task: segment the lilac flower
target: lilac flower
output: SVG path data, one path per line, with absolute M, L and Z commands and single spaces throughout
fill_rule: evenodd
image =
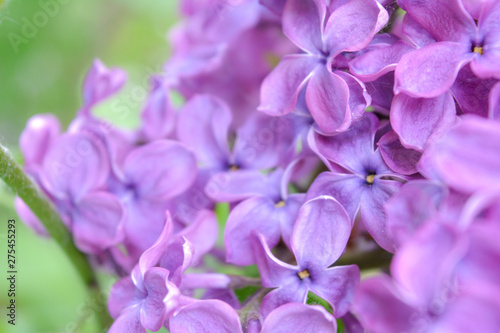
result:
M 270 117 L 257 114 L 236 132 L 236 137 L 232 149 L 229 148 L 229 130 L 232 118 L 228 106 L 220 99 L 207 95 L 200 95 L 193 98 L 185 105 L 179 117 L 178 135 L 181 141 L 193 149 L 202 168 L 209 170 L 213 173 L 205 188 L 206 194 L 215 201 L 238 201 L 258 194 L 267 193 L 272 189 L 273 193 L 277 192 L 274 187 L 267 184 L 273 181 L 262 174 L 260 170 L 276 167 L 282 158 L 280 153 L 284 151 L 288 152 L 288 147 L 294 134 L 287 130 L 291 124 L 287 123 L 278 131 L 272 131 L 274 125 L 269 123 Z M 261 131 L 265 135 L 264 139 L 259 138 Z M 264 141 L 259 143 L 259 139 Z
M 499 50 L 498 39 L 499 30 L 496 22 L 500 14 L 500 4 L 496 1 L 485 1 L 481 14 L 476 25 L 473 18 L 466 12 L 460 0 L 444 1 L 445 0 L 431 1 L 404 0 L 402 4 L 407 13 L 437 41 L 403 56 L 396 69 L 395 93 L 403 92 L 413 97 L 437 97 L 450 89 L 454 82 L 460 69 L 470 62 L 473 74 L 484 79 L 493 77 L 500 78 L 500 67 L 498 63 Z M 421 75 L 424 70 L 426 75 Z
M 286 56 L 264 81 L 261 87 L 261 104 L 259 109 L 272 115 L 283 115 L 291 112 L 295 107 L 299 93 L 305 88 L 307 105 L 316 123 L 317 129 L 324 133 L 329 134 L 346 130 L 352 121 L 359 119 L 370 100 L 361 82 L 342 70 L 345 66 L 345 57 L 340 53 L 357 51 L 365 47 L 377 31 L 387 22 L 388 14 L 375 0 L 352 0 L 346 3 L 332 2 L 329 6 L 325 1 L 301 0 L 290 0 L 286 3 L 283 15 L 283 30 L 286 36 L 306 53 Z
M 87 253 L 97 253 L 118 243 L 122 237 L 122 226 L 125 214 L 124 209 L 117 197 L 105 191 L 105 184 L 110 172 L 110 164 L 104 148 L 100 141 L 84 133 L 64 134 L 50 147 L 44 158 L 40 176 L 40 181 L 43 187 L 50 195 L 73 234 L 76 245 L 83 251 Z
M 108 307 L 112 316 L 117 319 L 111 329 L 112 332 L 122 332 L 126 326 L 137 327 L 136 332 L 143 332 L 144 328 L 155 331 L 159 330 L 174 311 L 186 302 L 185 297 L 181 295 L 179 288 L 182 282 L 182 276 L 185 270 L 192 264 L 194 257 L 194 248 L 184 235 L 189 237 L 194 234 L 206 232 L 205 222 L 209 219 L 201 219 L 192 230 L 172 236 L 173 226 L 171 216 L 167 213 L 166 221 L 162 232 L 154 244 L 142 254 L 138 263 L 134 268 L 130 276 L 124 278 L 114 285 L 109 298 Z M 193 236 L 193 240 L 201 239 L 200 236 Z M 199 257 L 204 253 L 200 251 Z
M 316 198 L 305 203 L 300 210 L 292 233 L 291 242 L 292 251 L 297 261 L 297 265 L 290 265 L 275 258 L 262 235 L 254 236 L 254 253 L 261 275 L 263 287 L 277 288 L 265 296 L 262 302 L 261 313 L 264 318 L 274 309 L 281 305 L 291 302 L 305 302 L 308 292 L 311 291 L 325 299 L 334 309 L 335 316 L 340 317 L 348 311 L 354 291 L 359 279 L 359 270 L 356 265 L 346 266 L 330 267 L 341 255 L 345 248 L 352 228 L 349 217 L 340 204 L 332 198 L 324 196 Z
M 327 137 L 316 134 L 311 138 L 315 142 L 311 144 L 330 169 L 331 171 L 320 174 L 315 180 L 308 191 L 307 198 L 311 198 L 321 195 L 329 195 L 337 199 L 347 211 L 352 222 L 353 222 L 359 210 L 366 229 L 380 246 L 389 251 L 393 251 L 393 241 L 387 236 L 385 221 L 385 213 L 382 207 L 385 201 L 398 191 L 406 177 L 396 173 L 390 169 L 383 160 L 379 149 L 374 149 L 374 140 L 379 122 L 375 115 L 366 113 L 362 119 L 353 125 L 349 131 L 332 137 Z

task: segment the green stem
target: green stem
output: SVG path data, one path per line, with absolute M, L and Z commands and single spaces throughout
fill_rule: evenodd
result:
M 344 255 L 335 262 L 334 266 L 348 265 L 355 264 L 362 270 L 372 269 L 377 268 L 383 268 L 389 266 L 393 256 L 392 254 L 382 249 L 379 248 L 369 252 L 363 252 L 348 254 Z
M 8 153 L 6 148 L 0 145 L 0 176 L 4 181 L 26 204 L 39 219 L 53 238 L 70 260 L 83 282 L 87 287 L 90 299 L 97 304 L 101 305 L 101 309 L 96 309 L 95 313 L 102 329 L 107 328 L 109 321 L 109 317 L 106 311 L 102 311 L 102 307 L 106 304 L 105 299 L 100 291 L 96 276 L 85 255 L 76 248 L 72 240 L 72 236 L 54 209 L 44 196 L 11 157 Z

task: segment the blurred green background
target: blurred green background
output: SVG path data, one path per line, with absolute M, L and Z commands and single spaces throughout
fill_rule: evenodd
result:
M 99 58 L 109 67 L 123 67 L 129 74 L 129 80 L 125 88 L 116 99 L 126 104 L 130 112 L 118 117 L 112 110 L 111 103 L 106 103 L 99 109 L 99 113 L 121 125 L 129 127 L 135 125 L 147 88 L 147 78 L 150 74 L 161 71 L 162 65 L 169 55 L 169 48 L 166 38 L 167 31 L 177 20 L 177 0 L 18 0 L 0 1 L 0 142 L 18 156 L 18 138 L 27 120 L 36 113 L 53 113 L 58 116 L 64 127 L 68 125 L 81 103 L 81 82 L 94 57 Z M 0 332 L 96 332 L 96 327 L 93 318 L 88 316 L 89 303 L 84 289 L 66 258 L 52 241 L 39 238 L 30 230 L 20 224 L 17 225 L 17 315 L 15 328 L 7 324 L 6 307 L 8 286 L 6 279 L 7 251 L 6 236 L 8 218 L 19 220 L 13 206 L 13 194 L 1 183 L 0 188 L 0 255 L 0 303 L 1 309 Z M 75 328 L 83 321 L 83 328 Z

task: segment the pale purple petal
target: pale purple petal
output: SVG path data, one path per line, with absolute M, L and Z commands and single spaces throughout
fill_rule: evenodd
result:
M 138 287 L 142 289 L 142 284 L 144 275 L 147 270 L 152 267 L 156 266 L 159 262 L 161 257 L 165 252 L 171 240 L 173 225 L 171 217 L 168 211 L 166 215 L 165 223 L 161 232 L 161 233 L 153 245 L 143 252 L 139 260 L 138 265 L 134 269 L 131 276 L 134 280 L 134 282 Z
M 313 305 L 311 306 L 300 303 L 289 303 L 279 307 L 270 313 L 264 322 L 261 333 L 333 333 L 337 332 L 337 324 L 335 318 L 322 307 L 317 305 Z
M 417 173 L 416 166 L 421 156 L 421 153 L 415 150 L 406 148 L 402 145 L 396 132 L 391 131 L 382 136 L 378 143 L 377 143 L 385 163 L 395 172 L 402 175 L 411 175 Z
M 394 284 L 390 277 L 384 275 L 365 280 L 361 284 L 356 294 L 353 306 L 353 310 L 357 315 L 364 327 L 371 332 L 375 333 L 398 332 L 411 332 L 412 326 L 412 316 L 419 313 L 416 310 L 407 304 L 405 298 Z
M 276 287 L 294 282 L 299 281 L 298 275 L 296 275 L 298 268 L 289 264 L 280 261 L 274 257 L 267 245 L 265 238 L 262 235 L 254 234 L 251 237 L 253 248 L 254 256 L 257 262 L 262 281 L 262 285 L 266 287 Z
M 448 185 L 453 188 L 466 193 L 471 193 L 481 189 L 493 188 L 500 185 L 500 159 L 498 153 L 500 149 L 500 124 L 496 122 L 474 116 L 462 117 L 462 122 L 456 126 L 443 138 L 427 151 L 425 151 L 419 164 L 419 168 L 426 170 L 432 170 Z
M 93 190 L 96 190 L 103 186 L 109 174 L 110 169 L 109 160 L 102 142 L 89 135 L 80 133 L 62 135 L 47 153 L 43 163 L 41 181 L 43 185 L 51 194 L 59 199 L 65 199 L 70 198 L 77 201 L 87 193 Z
M 397 64 L 403 55 L 411 51 L 416 50 L 414 46 L 403 40 L 401 40 L 388 47 L 379 48 L 364 54 L 356 58 L 349 63 L 349 68 L 352 74 L 365 81 L 372 81 L 395 69 Z
M 152 77 L 152 90 L 141 113 L 142 125 L 141 130 L 146 139 L 150 141 L 158 139 L 164 139 L 170 136 L 174 129 L 176 114 L 169 95 L 170 91 L 170 87 L 166 82 L 162 82 L 162 78 L 158 77 Z
M 295 276 L 295 279 L 291 282 L 276 289 L 267 294 L 263 299 L 261 305 L 260 313 L 262 318 L 266 318 L 272 311 L 281 306 L 288 303 L 305 303 L 307 297 L 308 289 L 304 283 L 300 283 L 299 277 Z
M 489 99 L 489 118 L 492 119 L 496 120 L 500 120 L 500 83 L 498 83 L 491 89 Z
M 255 259 L 252 253 L 251 237 L 252 232 L 257 232 L 262 235 L 267 242 L 268 246 L 272 248 L 278 244 L 280 237 L 280 220 L 283 210 L 279 208 L 275 207 L 275 202 L 268 198 L 264 197 L 256 197 L 245 200 L 232 209 L 227 221 L 224 237 L 226 252 L 226 261 L 241 266 L 251 265 L 255 263 Z
M 402 186 L 396 195 L 389 199 L 384 205 L 387 216 L 387 230 L 397 246 L 406 242 L 420 226 L 436 212 L 440 204 L 444 199 L 446 192 L 445 188 L 442 186 L 427 180 L 415 180 L 407 183 Z
M 324 136 L 317 134 L 315 136 L 315 144 L 318 154 L 330 161 L 335 163 L 348 170 L 354 173 L 363 174 L 366 172 L 365 168 L 366 160 L 370 158 L 373 153 L 374 147 L 374 137 L 379 124 L 377 117 L 371 113 L 366 113 L 362 119 L 352 125 L 348 131 L 335 136 Z
M 308 201 L 300 208 L 291 239 L 291 244 L 292 250 L 295 255 L 298 265 L 303 268 L 311 267 L 325 268 L 335 262 L 343 253 L 351 232 L 352 227 L 350 219 L 347 213 L 337 200 L 332 197 L 323 196 Z
M 467 248 L 467 244 L 463 238 L 453 229 L 435 220 L 432 220 L 417 231 L 414 237 L 406 243 L 399 249 L 392 261 L 391 270 L 392 275 L 414 298 L 420 305 L 425 306 L 431 302 L 433 298 L 444 286 L 441 284 L 450 282 L 452 272 L 459 259 L 463 257 Z
M 109 294 L 108 301 L 108 308 L 110 315 L 114 318 L 118 318 L 123 309 L 131 305 L 134 300 L 136 292 L 136 288 L 130 276 L 128 276 L 121 279 L 114 284 L 113 285 Z
M 216 97 L 208 95 L 197 95 L 188 101 L 181 111 L 177 129 L 177 133 L 180 140 L 188 146 L 193 149 L 199 162 L 207 167 L 219 169 L 223 168 L 228 161 L 229 157 L 228 139 L 229 129 L 232 119 L 231 111 L 224 101 Z
M 104 192 L 93 192 L 81 198 L 72 215 L 73 222 L 72 231 L 75 243 L 79 249 L 87 253 L 96 253 L 106 249 L 113 245 L 115 245 L 122 240 L 123 235 L 122 228 L 125 217 L 125 210 L 118 198 L 110 193 Z
M 60 124 L 58 118 L 51 114 L 37 114 L 29 119 L 24 130 L 21 134 L 19 141 L 19 146 L 23 156 L 25 168 L 29 171 L 34 168 L 33 172 L 40 167 L 47 152 L 60 134 Z
M 315 70 L 308 84 L 306 92 L 306 102 L 311 114 L 315 121 L 316 125 L 320 131 L 326 134 L 332 134 L 338 132 L 345 131 L 349 126 L 351 122 L 351 113 L 349 107 L 349 88 L 347 84 L 342 78 L 326 69 L 326 67 L 321 66 Z
M 285 6 L 283 16 L 283 32 L 291 41 L 304 50 L 310 53 L 318 53 L 323 50 L 322 32 L 326 11 L 326 6 L 324 0 L 288 0 Z
M 455 41 L 468 42 L 470 37 L 474 35 L 474 30 L 475 24 L 471 16 L 465 11 L 461 0 L 436 0 L 432 1 L 404 0 L 404 8 L 412 17 L 416 21 L 438 41 Z
M 460 69 L 471 60 L 473 56 L 468 45 L 452 42 L 438 42 L 408 53 L 402 57 L 396 68 L 395 75 L 395 85 L 394 90 L 396 94 L 405 93 L 413 97 L 419 97 L 430 98 L 439 96 L 448 90 L 453 84 Z
M 312 72 L 321 64 L 317 58 L 309 55 L 290 55 L 284 57 L 277 66 L 264 80 L 261 86 L 261 102 L 259 110 L 275 116 L 283 115 L 291 112 L 295 107 L 299 93 L 306 84 Z
M 453 86 L 451 87 L 451 91 L 458 104 L 464 113 L 472 113 L 480 116 L 487 117 L 488 111 L 488 99 L 490 91 L 497 81 L 494 79 L 479 79 L 471 70 L 471 66 L 467 65 L 460 70 Z
M 159 265 L 162 267 L 167 269 L 171 274 L 169 278 L 175 285 L 179 286 L 182 281 L 182 276 L 186 270 L 191 264 L 193 260 L 193 255 L 194 249 L 191 243 L 183 237 L 177 236 L 172 241 L 167 248 L 165 252 L 161 258 Z
M 315 277 L 310 286 L 311 291 L 324 299 L 332 305 L 334 317 L 338 318 L 344 316 L 349 310 L 354 299 L 354 294 L 360 280 L 360 273 L 359 268 L 355 265 L 350 265 L 348 266 L 342 266 L 332 267 L 314 275 Z
M 336 9 L 329 18 L 325 28 L 325 45 L 330 54 L 337 54 L 343 51 L 351 52 L 360 50 L 367 46 L 373 37 L 386 23 L 388 19 L 388 13 L 376 0 L 351 0 Z
M 170 320 L 170 326 L 169 328 L 171 333 L 183 333 L 187 332 L 206 333 L 242 333 L 240 321 L 237 313 L 231 306 L 224 302 L 217 300 L 204 300 L 194 302 L 180 309 Z
M 214 212 L 209 210 L 201 210 L 197 215 L 194 221 L 177 234 L 187 239 L 192 245 L 194 252 L 192 260 L 194 264 L 198 263 L 204 255 L 212 249 L 217 241 L 218 233 L 218 225 L 217 218 Z
M 140 304 L 138 304 L 128 308 L 124 310 L 121 314 L 113 323 L 111 327 L 107 333 L 146 333 L 146 329 L 142 326 L 140 318 L 140 308 L 141 310 Z
M 83 85 L 83 105 L 81 110 L 79 111 L 80 115 L 86 116 L 90 115 L 90 108 L 105 99 L 112 95 L 121 89 L 127 79 L 127 75 L 126 72 L 118 68 L 112 68 L 108 69 L 99 59 L 95 59 L 90 69 L 85 78 Z
M 205 193 L 211 198 L 216 201 L 225 202 L 234 202 L 239 201 L 256 196 L 267 196 L 271 198 L 279 198 L 280 192 L 279 185 L 275 184 L 275 180 L 263 174 L 257 170 L 234 170 L 236 171 L 221 172 L 213 175 L 205 188 Z
M 322 195 L 331 196 L 341 203 L 353 222 L 359 209 L 362 193 L 362 189 L 366 181 L 355 175 L 345 174 L 338 174 L 331 172 L 323 172 L 314 181 L 308 190 L 306 200 L 312 199 Z
M 135 149 L 126 158 L 124 169 L 125 176 L 128 182 L 135 187 L 138 196 L 154 201 L 162 201 L 175 196 L 185 191 L 193 183 L 196 178 L 197 172 L 197 167 L 194 154 L 183 145 L 177 142 L 165 140 L 159 140 L 152 143 L 148 144 Z
M 364 189 L 361 201 L 360 210 L 364 225 L 366 229 L 374 239 L 381 247 L 390 252 L 394 252 L 394 241 L 387 232 L 386 219 L 385 212 L 383 206 L 386 201 L 395 193 L 397 192 L 402 185 L 401 183 L 397 181 L 381 179 L 376 177 L 372 186 Z
M 456 121 L 456 111 L 455 102 L 450 92 L 445 92 L 444 94 L 434 98 L 414 98 L 405 94 L 401 94 L 394 97 L 391 110 L 391 124 L 393 129 L 399 136 L 401 143 L 404 147 L 418 151 L 423 151 L 427 142 L 432 135 L 438 136 L 449 129 Z
M 352 122 L 358 121 L 364 114 L 366 108 L 370 105 L 372 100 L 366 89 L 365 85 L 362 81 L 350 74 L 344 71 L 335 71 L 335 74 L 342 78 L 346 82 L 348 86 L 349 92 L 348 104 Z
M 147 329 L 153 331 L 157 331 L 162 327 L 166 317 L 166 306 L 163 301 L 168 293 L 167 283 L 167 279 L 169 275 L 168 271 L 162 268 L 154 267 L 145 272 L 144 279 L 144 284 L 147 291 L 147 296 L 142 305 L 140 315 L 142 325 Z

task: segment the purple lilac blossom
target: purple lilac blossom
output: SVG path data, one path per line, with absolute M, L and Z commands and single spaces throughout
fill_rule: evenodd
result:
M 500 51 L 499 2 L 494 0 L 383 0 L 181 0 L 180 9 L 184 19 L 169 34 L 174 54 L 165 64 L 163 73 L 151 76 L 151 89 L 142 109 L 140 126 L 132 131 L 118 128 L 92 114 L 95 106 L 119 92 L 126 80 L 126 72 L 95 60 L 83 82 L 83 102 L 66 132 L 50 113 L 31 117 L 19 142 L 27 173 L 57 209 L 78 247 L 97 267 L 114 271 L 120 278 L 111 291 L 107 307 L 114 320 L 109 332 L 145 332 L 165 328 L 172 332 L 229 332 L 252 333 L 337 332 L 341 322 L 345 333 L 376 332 L 497 332 L 500 328 L 499 246 L 500 196 Z M 46 228 L 19 197 L 15 204 L 21 218 L 39 235 L 48 236 Z M 187 101 L 178 108 L 171 101 L 171 93 L 180 93 Z M 311 305 L 310 293 L 324 300 L 328 305 Z M 219 208 L 228 207 L 227 220 Z M 246 296 L 248 286 L 257 289 Z

